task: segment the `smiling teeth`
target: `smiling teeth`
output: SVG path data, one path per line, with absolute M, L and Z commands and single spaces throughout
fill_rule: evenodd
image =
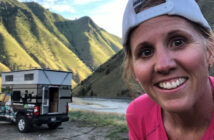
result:
M 159 83 L 159 87 L 166 89 L 172 89 L 177 87 L 184 83 L 186 80 L 185 78 L 181 78 L 171 81 L 167 82 L 163 82 Z

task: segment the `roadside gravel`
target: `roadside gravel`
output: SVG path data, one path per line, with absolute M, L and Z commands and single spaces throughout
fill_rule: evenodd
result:
M 19 133 L 16 126 L 13 124 L 5 122 L 0 122 L 0 139 L 5 140 L 113 140 L 104 136 L 114 131 L 115 128 L 111 127 L 95 127 L 85 126 L 81 123 L 83 122 L 72 121 L 68 121 L 68 122 L 63 123 L 60 127 L 55 130 L 50 130 L 46 125 L 42 125 L 41 127 L 36 128 L 29 133 Z M 128 139 L 128 135 L 126 134 L 119 134 L 121 135 L 121 139 Z

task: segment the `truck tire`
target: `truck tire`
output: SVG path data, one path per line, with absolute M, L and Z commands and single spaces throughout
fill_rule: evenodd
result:
M 17 123 L 17 127 L 19 131 L 19 132 L 24 133 L 25 132 L 29 132 L 31 129 L 31 125 L 28 118 L 25 116 L 19 116 L 18 119 Z
M 50 129 L 55 129 L 61 125 L 61 122 L 57 122 L 53 123 L 49 123 L 47 124 L 49 128 Z

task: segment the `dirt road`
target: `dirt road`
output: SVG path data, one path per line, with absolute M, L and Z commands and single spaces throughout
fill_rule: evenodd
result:
M 19 133 L 15 125 L 10 123 L 2 122 L 0 122 L 0 139 L 5 140 L 112 140 L 110 138 L 106 138 L 105 136 L 115 130 L 113 129 L 115 128 L 103 127 L 94 127 L 84 126 L 83 128 L 83 124 L 80 123 L 82 122 L 74 122 L 70 121 L 62 124 L 58 129 L 54 130 L 50 130 L 46 125 L 42 125 L 41 127 L 35 128 L 32 132 L 28 133 Z M 127 134 L 121 134 L 121 138 L 123 138 L 127 139 Z

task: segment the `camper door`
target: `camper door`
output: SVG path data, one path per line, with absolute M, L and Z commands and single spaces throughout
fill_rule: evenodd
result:
M 42 113 L 41 111 L 42 115 L 47 114 L 48 114 L 49 110 L 49 88 L 45 87 L 43 87 L 42 94 Z
M 60 96 L 59 99 L 59 106 L 58 104 L 59 109 L 59 113 L 61 113 L 65 114 L 67 111 L 67 106 L 71 99 L 71 93 L 70 89 L 62 89 L 62 87 L 59 91 L 60 94 L 58 95 Z

